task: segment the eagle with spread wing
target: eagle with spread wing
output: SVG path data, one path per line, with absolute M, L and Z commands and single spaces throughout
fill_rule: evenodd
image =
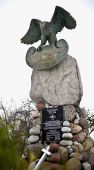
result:
M 57 6 L 56 5 L 54 13 L 50 22 L 43 22 L 37 19 L 32 19 L 30 25 L 30 26 L 27 32 L 23 38 L 21 40 L 22 43 L 27 44 L 32 44 L 38 41 L 39 40 L 41 40 L 41 43 L 39 47 L 37 48 L 40 49 L 41 49 L 44 44 L 45 46 L 47 39 L 49 43 L 52 47 L 52 45 L 56 45 L 57 40 L 56 38 L 56 34 L 59 32 L 65 27 L 68 29 L 74 29 L 76 26 L 76 20 L 72 17 L 70 13 L 65 10 L 64 8 Z

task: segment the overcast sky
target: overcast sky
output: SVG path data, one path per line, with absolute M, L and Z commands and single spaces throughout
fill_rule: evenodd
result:
M 0 0 L 0 98 L 8 102 L 12 98 L 18 103 L 23 100 L 29 97 L 29 92 L 31 84 L 31 77 L 32 69 L 26 65 L 25 58 L 26 52 L 30 46 L 25 45 L 20 43 L 20 40 L 27 31 L 29 27 L 30 22 L 32 18 L 36 18 L 42 20 L 50 21 L 56 5 L 60 6 L 64 8 L 70 12 L 73 17 L 77 20 L 77 25 L 76 29 L 71 31 L 66 29 L 57 35 L 57 39 L 63 38 L 68 42 L 69 46 L 69 54 L 74 57 L 75 57 L 78 63 L 80 70 L 83 87 L 84 94 L 81 102 L 81 106 L 83 106 L 89 109 L 94 109 L 94 52 L 94 0 Z M 37 47 L 39 44 L 33 44 Z

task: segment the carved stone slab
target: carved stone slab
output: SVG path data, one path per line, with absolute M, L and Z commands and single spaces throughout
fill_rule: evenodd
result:
M 59 40 L 57 43 L 58 48 L 54 46 L 55 47 L 50 47 L 49 45 L 44 47 L 43 48 L 39 53 L 35 48 L 36 47 L 30 47 L 28 51 L 27 52 L 26 57 L 26 61 L 27 65 L 36 70 L 40 70 L 49 69 L 53 67 L 59 63 L 66 57 L 68 50 L 68 45 L 66 41 L 64 40 Z

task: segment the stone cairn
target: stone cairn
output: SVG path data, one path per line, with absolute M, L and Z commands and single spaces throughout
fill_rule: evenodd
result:
M 27 157 L 30 162 L 28 170 L 33 170 L 38 161 L 41 157 L 43 153 L 42 154 L 42 149 L 46 147 L 41 143 L 41 113 L 43 108 L 53 106 L 63 106 L 64 112 L 64 120 L 63 125 L 61 129 L 62 135 L 62 140 L 58 143 L 51 143 L 50 148 L 51 156 L 47 156 L 39 169 L 40 170 L 94 170 L 94 142 L 89 135 L 89 127 L 85 110 L 80 107 L 80 103 L 83 93 L 82 85 L 78 65 L 76 59 L 75 59 L 67 54 L 66 53 L 66 57 L 62 61 L 51 68 L 45 69 L 33 69 L 31 80 L 31 88 L 30 95 L 32 99 L 36 102 L 36 106 L 37 110 L 32 114 L 33 120 L 33 127 L 29 130 L 30 136 L 27 140 L 27 144 L 25 150 L 26 159 Z M 47 47 L 47 48 L 40 52 L 35 52 L 34 55 L 38 56 L 38 61 L 40 56 L 47 62 L 50 55 L 53 56 L 59 55 L 58 48 L 53 47 L 53 49 Z M 32 51 L 29 50 L 26 57 L 27 64 L 30 66 L 32 62 L 31 61 L 33 56 Z M 63 46 L 59 49 L 62 51 Z M 44 58 L 48 57 L 47 60 Z M 50 49 L 51 51 L 53 53 L 50 53 Z M 41 62 L 40 65 L 41 67 Z

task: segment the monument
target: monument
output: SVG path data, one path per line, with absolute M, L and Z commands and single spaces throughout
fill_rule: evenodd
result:
M 26 159 L 28 156 L 28 152 L 31 154 L 29 158 L 30 162 L 28 170 L 60 170 L 58 169 L 67 170 L 94 170 L 94 142 L 89 135 L 89 128 L 85 110 L 80 108 L 80 102 L 83 95 L 83 90 L 82 85 L 81 78 L 78 65 L 76 59 L 69 55 L 68 56 L 68 51 L 69 47 L 67 42 L 63 39 L 57 40 L 55 35 L 65 27 L 69 29 L 74 29 L 76 26 L 76 21 L 71 15 L 71 14 L 61 7 L 56 6 L 54 13 L 50 22 L 43 22 L 36 19 L 32 19 L 30 25 L 29 29 L 26 34 L 21 40 L 22 43 L 28 44 L 32 44 L 37 41 L 41 39 L 41 44 L 37 49 L 33 46 L 28 49 L 26 56 L 26 61 L 27 65 L 33 69 L 31 79 L 31 84 L 30 97 L 36 104 L 37 111 L 32 115 L 33 121 L 33 127 L 29 130 L 30 136 L 27 140 L 27 144 L 25 149 L 25 153 Z M 47 40 L 50 45 L 45 45 Z M 44 152 L 44 154 L 41 153 Z

